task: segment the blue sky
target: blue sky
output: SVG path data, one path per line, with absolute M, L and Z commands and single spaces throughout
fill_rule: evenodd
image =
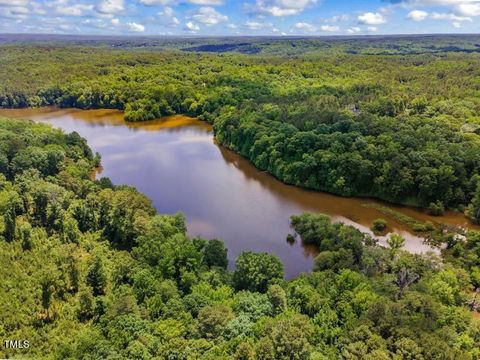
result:
M 280 36 L 303 35 L 398 34 L 425 33 L 480 33 L 480 0 L 369 0 L 357 1 L 335 0 L 247 0 L 243 1 L 223 0 L 75 0 L 0 0 L 0 33 L 38 33 L 138 35 L 276 35 Z

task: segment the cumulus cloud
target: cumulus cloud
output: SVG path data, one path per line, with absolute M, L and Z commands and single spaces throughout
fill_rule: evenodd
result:
M 200 30 L 200 27 L 196 24 L 190 21 L 185 26 L 184 30 L 189 31 L 194 33 Z
M 317 31 L 317 29 L 314 25 L 304 22 L 299 22 L 294 25 L 295 28 L 299 30 L 309 32 L 313 32 Z
M 455 14 L 451 13 L 439 13 L 436 12 L 432 13 L 431 18 L 435 20 L 447 20 L 459 23 L 464 22 L 466 21 L 471 22 L 473 21 L 471 17 L 463 16 L 459 16 Z
M 30 12 L 28 8 L 23 6 L 14 6 L 12 7 L 0 7 L 0 18 L 23 19 L 27 18 Z
M 325 22 L 329 22 L 334 23 L 348 21 L 350 18 L 350 16 L 346 14 L 342 14 L 344 15 L 339 15 L 333 16 L 327 19 L 325 19 Z
M 418 22 L 423 21 L 428 18 L 441 21 L 450 21 L 453 27 L 458 28 L 465 22 L 473 22 L 473 17 L 480 16 L 480 0 L 462 0 L 458 1 L 440 0 L 428 0 L 421 3 L 421 5 L 433 5 L 451 7 L 451 11 L 445 12 L 437 12 L 429 13 L 423 10 L 413 10 L 408 13 L 407 17 L 410 19 Z M 415 1 L 415 3 L 420 3 L 419 1 Z M 412 1 L 407 2 L 412 4 Z
M 115 14 L 123 11 L 124 9 L 124 0 L 102 0 L 97 6 L 97 11 L 102 14 L 109 15 Z
M 335 25 L 323 25 L 318 28 L 315 26 L 311 24 L 304 22 L 299 22 L 294 25 L 294 28 L 301 31 L 308 32 L 312 33 L 318 31 L 318 30 L 326 32 L 336 32 L 340 31 L 340 27 Z
M 346 31 L 350 34 L 355 34 L 361 32 L 361 28 L 359 27 L 352 27 L 350 28 Z
M 389 2 L 393 4 L 392 6 L 399 6 L 407 8 L 418 7 L 442 7 L 446 8 L 446 13 L 451 13 L 458 16 L 469 17 L 475 17 L 480 16 L 480 0 L 390 0 Z
M 82 16 L 87 12 L 93 10 L 94 6 L 89 4 L 76 4 L 70 5 L 62 3 L 58 6 L 57 6 L 55 10 L 58 14 L 68 16 Z
M 472 2 L 468 3 L 464 3 L 460 4 L 456 7 L 457 12 L 461 15 L 468 16 L 472 16 L 477 17 L 475 16 L 480 16 L 480 2 Z
M 0 6 L 13 6 L 11 7 L 18 6 L 24 6 L 28 5 L 29 1 L 27 0 L 10 0 L 12 1 L 6 0 L 0 0 Z
M 139 0 L 138 2 L 141 4 L 148 6 L 163 5 L 171 5 L 175 3 L 175 0 Z
M 4 32 L 13 31 L 26 32 L 57 31 L 61 24 L 65 24 L 64 30 L 68 29 L 91 32 L 93 28 L 104 29 L 101 33 L 147 32 L 154 34 L 177 28 L 176 34 L 183 30 L 191 32 L 210 29 L 219 24 L 224 24 L 224 29 L 238 29 L 238 34 L 248 33 L 251 29 L 263 33 L 280 32 L 290 23 L 289 32 L 315 33 L 320 32 L 340 32 L 351 34 L 374 32 L 380 27 L 382 31 L 393 30 L 387 26 L 381 27 L 382 24 L 392 23 L 402 16 L 412 21 L 425 22 L 417 27 L 427 32 L 434 21 L 442 22 L 446 32 L 453 27 L 464 27 L 473 33 L 480 18 L 480 0 L 380 0 L 389 5 L 376 9 L 367 7 L 363 13 L 334 13 L 321 13 L 317 11 L 323 0 L 242 0 L 237 2 L 243 4 L 249 16 L 242 19 L 242 13 L 230 15 L 232 7 L 218 7 L 230 3 L 238 3 L 232 0 L 40 0 L 0 0 L 0 26 Z M 312 12 L 307 19 L 300 16 L 307 11 Z M 230 19 L 240 17 L 235 26 Z M 294 21 L 289 22 L 285 17 L 294 17 Z M 83 20 L 91 19 L 88 23 Z
M 296 15 L 304 11 L 308 7 L 317 4 L 319 0 L 256 0 L 256 10 L 261 13 L 266 13 L 278 17 L 291 16 Z
M 225 1 L 221 0 L 189 0 L 188 2 L 192 4 L 199 5 L 208 5 L 212 6 L 219 5 L 223 5 Z
M 202 23 L 209 26 L 216 25 L 222 22 L 224 22 L 228 21 L 228 17 L 222 14 L 217 11 L 212 7 L 202 7 L 200 8 L 199 8 L 198 12 L 191 16 L 190 18 L 194 20 L 199 23 Z
M 335 25 L 324 25 L 319 28 L 323 31 L 330 32 L 336 32 L 340 31 L 340 27 Z
M 250 30 L 258 30 L 271 28 L 274 26 L 270 23 L 268 23 L 253 21 L 247 21 L 244 26 Z
M 128 22 L 127 25 L 128 29 L 132 32 L 144 32 L 145 30 L 145 26 L 141 24 L 133 22 Z
M 167 6 L 160 12 L 158 14 L 161 23 L 167 26 L 175 27 L 176 26 L 180 24 L 180 23 L 179 19 L 175 16 L 175 12 L 172 8 Z
M 358 21 L 363 24 L 370 25 L 378 25 L 385 24 L 386 22 L 384 15 L 378 12 L 368 12 L 358 16 Z
M 410 19 L 419 22 L 424 20 L 428 17 L 429 13 L 425 11 L 419 10 L 414 10 L 410 12 L 409 12 L 407 16 Z
M 480 2 L 480 0 L 389 0 L 390 3 L 398 5 L 407 6 L 444 6 L 456 6 L 460 4 L 471 3 L 476 3 Z
M 163 5 L 163 6 L 168 5 L 173 5 L 181 2 L 188 3 L 196 5 L 211 6 L 217 6 L 222 5 L 224 4 L 224 0 L 187 0 L 183 1 L 173 0 L 138 0 L 138 2 L 144 5 L 148 6 Z
M 10 0 L 12 1 L 4 0 L 0 0 L 0 18 L 8 18 L 20 20 L 21 19 L 26 19 L 30 15 L 31 11 L 29 7 L 31 1 L 23 0 Z

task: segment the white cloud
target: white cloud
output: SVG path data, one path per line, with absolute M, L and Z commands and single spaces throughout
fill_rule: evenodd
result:
M 461 4 L 476 3 L 480 2 L 480 0 L 404 0 L 400 1 L 396 0 L 390 0 L 390 2 L 394 4 L 398 4 L 402 6 L 457 6 Z
M 101 13 L 102 14 L 109 15 L 121 12 L 124 10 L 124 1 L 122 0 L 103 0 L 97 6 L 97 11 Z
M 448 8 L 447 12 L 452 13 L 458 16 L 473 17 L 480 16 L 480 0 L 405 0 L 401 1 L 395 0 L 389 0 L 393 5 L 391 6 L 400 6 L 405 8 L 420 7 L 443 7 Z
M 144 25 L 133 22 L 128 22 L 127 25 L 128 29 L 133 32 L 143 32 L 145 31 L 145 27 Z
M 425 11 L 419 10 L 414 10 L 410 12 L 409 12 L 407 16 L 410 19 L 419 22 L 424 20 L 428 17 L 429 13 Z
M 296 15 L 302 12 L 308 7 L 317 4 L 319 0 L 256 0 L 256 10 L 261 13 L 266 13 L 278 17 L 280 17 Z
M 473 21 L 471 17 L 463 16 L 459 16 L 455 14 L 451 13 L 438 13 L 436 12 L 431 14 L 432 19 L 437 20 L 447 20 L 455 22 L 471 22 Z
M 174 0 L 138 0 L 138 2 L 142 4 L 147 6 L 164 5 L 173 5 L 179 2 L 180 1 Z M 217 6 L 222 5 L 224 4 L 224 0 L 186 0 L 184 2 L 196 5 L 211 6 Z
M 403 16 L 412 21 L 423 22 L 417 26 L 421 32 L 434 31 L 455 32 L 454 28 L 464 27 L 465 32 L 475 32 L 480 22 L 480 0 L 379 0 L 389 5 L 376 9 L 367 9 L 360 13 L 355 13 L 353 8 L 327 15 L 318 11 L 321 0 L 134 0 L 0 0 L 0 29 L 4 32 L 20 32 L 73 31 L 94 33 L 95 28 L 104 29 L 101 33 L 125 33 L 129 31 L 157 34 L 170 30 L 175 33 L 181 33 L 182 28 L 188 31 L 195 32 L 220 24 L 227 33 L 249 34 L 252 29 L 264 33 L 280 33 L 287 27 L 289 33 L 301 32 L 308 33 L 327 32 L 351 34 L 366 34 L 370 32 L 399 29 L 398 27 L 388 28 L 380 25 L 401 20 L 398 13 L 394 16 L 395 12 L 401 9 Z M 240 7 L 217 7 L 228 3 L 243 4 L 244 8 L 251 17 L 242 18 Z M 308 12 L 308 19 L 298 18 L 291 22 L 283 18 L 296 16 Z M 438 21 L 438 25 L 432 28 L 433 21 Z M 232 22 L 239 15 L 240 20 Z M 88 24 L 82 21 L 92 19 Z M 281 18 L 274 21 L 273 17 Z M 159 8 L 145 8 L 147 6 Z
M 358 19 L 360 23 L 368 25 L 378 25 L 386 23 L 386 19 L 385 18 L 381 13 L 377 12 L 376 13 L 370 12 L 368 12 L 358 16 Z
M 164 11 L 159 12 L 158 15 L 160 18 L 161 23 L 165 25 L 174 27 L 180 24 L 180 23 L 179 19 L 175 16 L 175 12 L 172 8 L 167 6 L 162 10 Z
M 224 1 L 222 0 L 189 0 L 188 2 L 192 4 L 199 5 L 209 5 L 214 6 L 219 5 L 223 5 Z
M 205 24 L 209 26 L 219 24 L 219 23 L 228 21 L 228 17 L 218 12 L 212 7 L 200 7 L 200 8 L 197 13 L 189 17 L 197 22 Z
M 28 5 L 29 1 L 27 0 L 0 0 L 0 6 L 23 6 Z
M 245 24 L 246 27 L 252 30 L 256 30 L 261 29 L 264 27 L 264 24 L 259 22 L 251 21 L 247 21 Z
M 200 30 L 200 27 L 196 24 L 190 21 L 185 26 L 185 30 L 192 32 L 196 32 Z
M 470 2 L 472 3 L 465 3 L 459 4 L 456 8 L 457 12 L 461 15 L 468 16 L 472 16 L 477 17 L 475 16 L 480 16 L 480 2 L 478 3 L 474 3 Z
M 163 5 L 170 5 L 175 3 L 175 0 L 139 0 L 138 2 L 141 4 L 148 6 Z
M 271 23 L 267 23 L 252 21 L 247 21 L 245 24 L 246 27 L 251 30 L 259 30 L 263 29 L 272 28 L 273 25 Z
M 339 26 L 329 25 L 324 25 L 319 28 L 323 31 L 332 32 L 337 32 L 341 29 L 340 28 Z
M 68 16 L 83 16 L 85 12 L 93 10 L 93 5 L 83 4 L 79 4 L 69 5 L 59 4 L 61 5 L 57 6 L 55 10 L 58 14 Z
M 16 6 L 11 7 L 4 6 L 0 6 L 0 18 L 4 18 L 21 19 L 26 19 L 30 13 L 30 11 L 27 7 L 21 6 Z
M 325 20 L 325 22 L 337 23 L 338 22 L 348 21 L 350 18 L 350 16 L 346 14 L 342 14 L 344 15 L 340 15 L 332 16 L 332 17 Z
M 294 26 L 296 29 L 308 32 L 313 32 L 317 31 L 317 29 L 314 25 L 304 22 L 298 22 L 300 23 L 296 23 Z
M 36 3 L 31 3 L 32 11 L 33 14 L 42 15 L 43 15 L 47 14 L 47 12 L 44 8 L 42 4 Z
M 106 25 L 103 19 L 93 18 L 89 19 L 81 20 L 81 24 L 89 27 L 93 27 L 99 29 L 103 29 L 107 28 L 107 23 Z

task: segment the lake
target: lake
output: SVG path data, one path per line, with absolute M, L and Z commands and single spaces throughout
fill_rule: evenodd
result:
M 102 168 L 97 176 L 107 176 L 116 184 L 127 184 L 135 187 L 152 199 L 159 213 L 183 212 L 187 220 L 189 235 L 223 239 L 229 250 L 228 256 L 232 267 L 236 257 L 243 251 L 269 252 L 279 256 L 284 264 L 287 278 L 291 278 L 302 272 L 311 270 L 316 252 L 315 248 L 302 245 L 300 241 L 290 244 L 286 242 L 287 233 L 292 233 L 289 224 L 289 216 L 306 211 L 328 214 L 335 221 L 341 221 L 352 225 L 365 232 L 371 233 L 369 227 L 376 218 L 387 218 L 390 231 L 399 233 L 406 238 L 406 249 L 419 254 L 432 249 L 404 226 L 371 208 L 365 208 L 364 204 L 387 204 L 370 199 L 345 198 L 286 185 L 264 172 L 258 170 L 247 160 L 215 143 L 211 126 L 199 120 L 183 116 L 178 116 L 142 123 L 124 123 L 122 112 L 114 110 L 89 110 L 42 108 L 37 109 L 0 110 L 0 116 L 20 118 L 49 123 L 68 132 L 76 131 L 87 140 L 92 149 L 102 155 Z M 451 212 L 440 218 L 434 218 L 416 209 L 391 205 L 386 205 L 421 221 L 439 222 L 458 226 L 473 227 L 462 214 Z M 379 237 L 381 243 L 387 238 Z

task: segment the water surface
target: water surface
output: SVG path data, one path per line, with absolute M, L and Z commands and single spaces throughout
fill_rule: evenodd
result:
M 185 214 L 190 235 L 223 239 L 229 250 L 228 254 L 231 266 L 240 252 L 248 250 L 269 252 L 278 255 L 284 263 L 287 277 L 292 277 L 303 271 L 311 271 L 315 248 L 303 246 L 298 242 L 290 246 L 286 241 L 286 235 L 291 232 L 289 225 L 289 216 L 306 211 L 328 214 L 334 220 L 351 224 L 365 232 L 370 232 L 369 228 L 374 220 L 381 217 L 387 219 L 390 230 L 401 234 L 405 237 L 407 250 L 418 253 L 431 250 L 420 237 L 414 235 L 405 227 L 375 210 L 361 206 L 368 203 L 382 203 L 369 199 L 358 199 L 344 198 L 289 186 L 260 171 L 245 159 L 215 143 L 211 126 L 196 119 L 180 116 L 143 123 L 124 123 L 122 112 L 111 110 L 87 110 L 44 108 L 40 109 L 0 110 L 0 116 L 23 118 L 49 123 L 68 132 L 75 131 L 87 139 L 90 146 L 102 155 L 102 171 L 100 175 L 110 177 L 115 184 L 126 184 L 134 186 L 153 200 L 156 209 L 161 213 L 174 213 L 180 210 Z M 395 209 L 419 220 L 441 221 L 452 225 L 471 226 L 465 217 L 460 214 L 450 212 L 440 219 L 431 217 L 415 209 L 395 206 Z

